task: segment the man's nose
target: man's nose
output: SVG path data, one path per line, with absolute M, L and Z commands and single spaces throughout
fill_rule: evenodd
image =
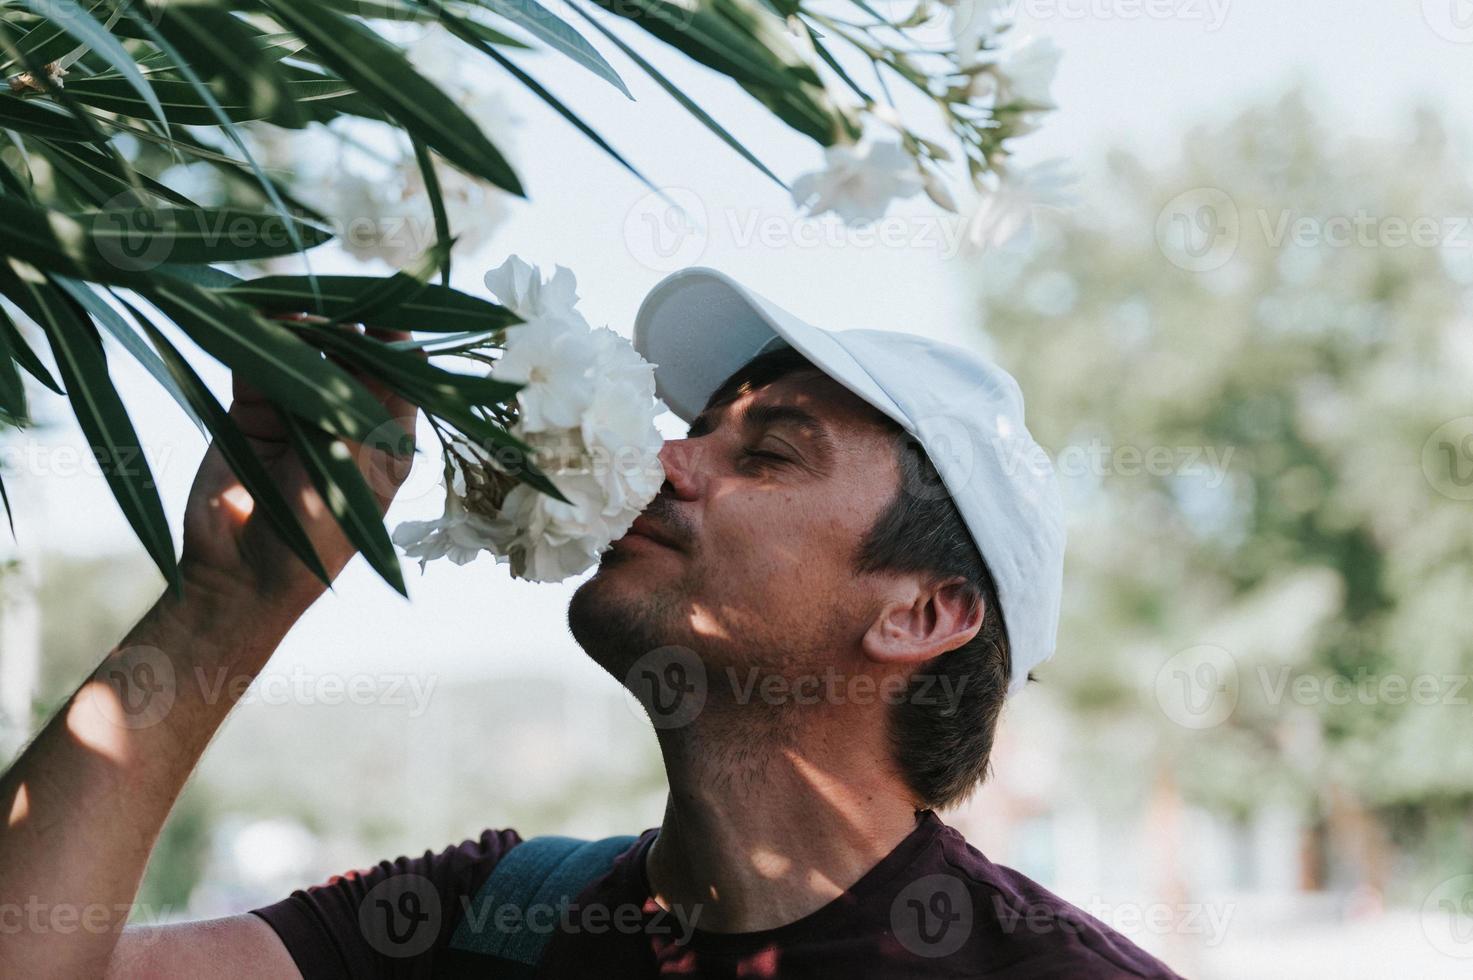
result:
M 700 462 L 704 449 L 696 439 L 667 440 L 658 455 L 664 469 L 666 486 L 677 499 L 693 500 L 699 497 L 702 478 Z

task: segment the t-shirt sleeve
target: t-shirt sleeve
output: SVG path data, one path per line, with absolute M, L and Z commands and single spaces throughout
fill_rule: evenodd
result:
M 282 901 L 252 911 L 278 934 L 306 980 L 344 980 L 362 978 L 432 978 L 436 956 L 447 947 L 467 907 L 502 856 L 522 838 L 513 830 L 487 830 L 477 839 L 464 841 L 439 852 L 382 861 L 373 867 L 334 876 L 325 883 L 298 890 Z

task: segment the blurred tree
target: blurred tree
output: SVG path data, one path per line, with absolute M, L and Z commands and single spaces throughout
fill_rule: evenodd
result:
M 1384 880 L 1391 842 L 1422 852 L 1421 873 L 1435 875 L 1435 855 L 1473 851 L 1473 744 L 1467 736 L 1473 640 L 1462 624 L 1473 589 L 1473 403 L 1467 383 L 1473 360 L 1473 197 L 1468 164 L 1430 110 L 1414 111 L 1400 137 L 1355 142 L 1321 125 L 1306 96 L 1296 93 L 1185 137 L 1177 161 L 1154 167 L 1121 150 L 1109 156 L 1107 191 L 1092 209 L 1040 225 L 1029 248 L 991 255 L 978 284 L 987 329 L 1027 394 L 1031 430 L 1056 457 L 1073 517 L 1060 667 L 1041 671 L 1045 684 L 1063 692 L 1091 726 L 1155 719 L 1154 760 L 1114 759 L 1120 770 L 1176 785 L 1189 800 L 1243 818 L 1267 801 L 1287 802 L 1305 815 L 1305 884 Z M 1173 694 L 1175 668 L 1190 669 L 1196 705 Z

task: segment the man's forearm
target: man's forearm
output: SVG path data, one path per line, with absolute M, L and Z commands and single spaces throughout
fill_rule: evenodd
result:
M 191 581 L 181 597 L 165 596 L 99 665 L 0 780 L 0 803 L 6 816 L 0 842 L 0 976 L 100 976 L 129 913 L 152 848 L 172 806 L 206 746 L 251 678 L 260 670 L 296 616 L 267 610 L 233 594 L 226 583 Z

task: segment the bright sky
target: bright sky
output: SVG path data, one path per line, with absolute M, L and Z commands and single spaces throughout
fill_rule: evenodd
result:
M 523 62 L 703 223 L 706 232 L 672 238 L 669 210 L 562 121 L 509 82 L 505 89 L 523 120 L 514 154 L 531 195 L 478 253 L 456 257 L 456 285 L 476 293 L 482 273 L 512 251 L 545 266 L 561 263 L 576 271 L 587 316 L 627 334 L 639 300 L 666 270 L 689 263 L 718 266 L 808 319 L 832 327 L 862 326 L 902 329 L 977 342 L 964 283 L 971 259 L 953 257 L 925 200 L 908 201 L 882 226 L 899 241 L 888 246 L 832 235 L 833 225 L 795 221 L 787 195 L 717 141 L 615 53 L 608 54 L 638 98 L 637 105 L 554 55 Z M 1122 144 L 1152 158 L 1171 153 L 1188 126 L 1229 116 L 1250 99 L 1277 94 L 1295 79 L 1307 80 L 1334 124 L 1357 133 L 1396 133 L 1413 98 L 1427 98 L 1457 119 L 1473 111 L 1473 4 L 1466 0 L 1350 0 L 1286 3 L 1276 0 L 1023 0 L 1023 29 L 1053 36 L 1066 52 L 1054 93 L 1062 108 L 1018 147 L 1024 161 L 1069 156 L 1087 177 L 1106 144 Z M 275 664 L 399 671 L 411 665 L 449 677 L 541 668 L 590 679 L 598 675 L 568 640 L 563 615 L 571 587 L 512 583 L 504 568 L 485 559 L 467 568 L 437 567 L 408 575 L 414 601 L 407 604 L 357 561 L 289 638 Z M 40 439 L 42 476 L 10 477 L 22 544 L 96 553 L 137 547 L 99 476 L 78 473 L 62 447 L 82 445 L 68 415 L 57 409 L 58 426 Z M 698 102 L 710 109 L 778 173 L 788 179 L 820 163 L 820 150 L 766 119 L 734 85 L 682 65 L 675 52 L 642 45 Z M 176 533 L 187 489 L 204 442 L 166 396 L 119 354 L 121 388 L 148 443 Z M 424 466 L 390 521 L 438 514 L 437 466 Z M 227 378 L 221 369 L 207 376 L 224 393 Z

